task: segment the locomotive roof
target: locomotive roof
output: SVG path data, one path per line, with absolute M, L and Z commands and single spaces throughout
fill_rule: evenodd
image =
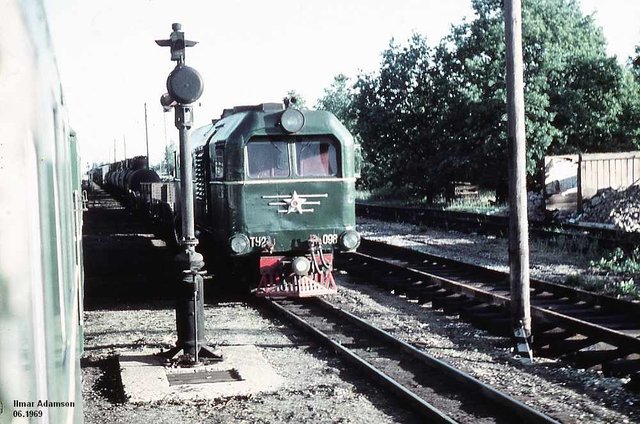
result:
M 236 106 L 232 108 L 228 108 L 224 109 L 220 119 L 223 119 L 233 114 L 241 112 L 253 111 L 262 112 L 273 112 L 282 111 L 284 108 L 282 104 L 278 103 L 261 103 L 263 104 L 253 105 Z M 219 120 L 214 120 L 213 123 L 217 122 Z
M 288 134 L 279 126 L 280 117 L 285 109 L 281 103 L 263 103 L 258 105 L 238 106 L 229 109 L 225 109 L 220 119 L 213 120 L 211 124 L 196 129 L 191 133 L 192 148 L 196 148 L 205 144 L 211 139 L 211 142 L 222 141 L 244 144 L 253 136 L 280 136 Z M 320 110 L 301 110 L 305 118 L 304 128 L 293 135 L 304 135 L 331 134 L 335 136 L 341 144 L 348 145 L 354 143 L 351 135 L 335 116 L 329 112 Z

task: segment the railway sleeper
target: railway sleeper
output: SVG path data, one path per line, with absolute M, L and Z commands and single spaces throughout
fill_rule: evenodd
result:
M 441 284 L 435 283 L 428 284 L 428 282 L 423 285 L 409 288 L 405 288 L 405 293 L 407 296 L 411 295 L 414 297 L 420 297 L 422 294 L 427 293 L 435 292 L 443 289 Z
M 464 318 L 468 320 L 477 327 L 488 331 L 493 334 L 505 337 L 510 337 L 513 335 L 511 319 L 509 316 L 501 313 L 487 313 L 483 314 L 476 314 Z
M 539 350 L 544 356 L 555 357 L 559 357 L 575 352 L 591 346 L 599 342 L 597 340 L 579 335 L 574 336 L 574 337 L 553 342 Z
M 443 312 L 447 315 L 460 315 L 460 312 L 463 307 L 472 307 L 477 305 L 482 304 L 481 301 L 471 298 L 467 298 L 467 299 L 460 302 L 454 303 L 446 303 L 442 306 Z
M 636 322 L 629 322 L 628 318 L 624 316 L 618 315 L 607 315 L 601 316 L 595 315 L 585 315 L 583 319 L 586 321 L 596 324 L 604 326 L 608 328 L 625 329 L 637 329 L 640 325 Z
M 403 288 L 409 286 L 413 282 L 415 282 L 415 278 L 406 277 L 398 276 L 386 276 L 382 278 L 376 283 L 381 286 L 382 286 L 386 289 L 390 290 L 394 290 L 395 294 L 400 294 Z
M 434 286 L 434 284 L 428 281 L 420 280 L 414 277 L 398 283 L 395 288 L 395 292 L 399 294 L 404 294 L 408 295 L 416 292 L 425 288 Z
M 639 392 L 637 391 L 640 391 L 640 372 L 637 372 L 632 374 L 630 379 L 624 386 L 627 390 Z
M 444 288 L 440 288 L 436 290 L 426 290 L 416 295 L 417 296 L 419 303 L 425 303 L 432 302 L 438 298 L 444 298 L 456 294 L 456 292 Z
M 640 326 L 637 322 L 621 321 L 622 322 L 608 324 L 607 327 L 613 330 L 622 330 L 625 334 L 629 334 L 635 336 L 633 337 L 638 337 L 638 334 L 640 334 Z
M 602 364 L 607 362 L 626 357 L 629 353 L 629 351 L 617 348 L 612 346 L 608 349 L 590 350 L 582 350 L 569 355 L 564 359 L 569 361 L 577 367 L 586 369 L 591 368 L 602 368 Z
M 414 291 L 410 291 L 405 293 L 406 298 L 411 300 L 416 301 L 419 303 L 425 303 L 429 301 L 424 301 L 424 299 L 421 295 L 422 291 L 416 291 L 418 290 Z M 425 289 L 427 288 L 432 289 L 432 290 L 437 288 L 431 287 L 425 287 Z
M 437 297 L 432 300 L 432 309 L 443 309 L 445 312 L 453 310 L 457 312 L 462 304 L 469 304 L 470 299 L 467 295 L 457 293 L 453 293 L 453 294 L 447 297 Z
M 592 315 L 596 314 L 600 312 L 600 308 L 595 307 L 579 303 L 573 303 L 575 304 L 561 305 L 555 305 L 547 306 L 544 308 L 554 311 L 565 314 L 570 314 L 574 316 L 587 315 Z M 535 306 L 535 299 L 533 303 Z
M 630 374 L 634 374 L 640 372 L 640 355 L 636 354 L 632 354 L 622 359 L 616 359 L 602 364 L 602 370 L 605 375 L 610 376 L 625 376 Z
M 468 307 L 478 305 L 482 302 L 477 300 L 468 298 L 467 300 L 460 303 L 452 304 L 443 304 L 443 312 L 447 315 L 459 315 L 461 308 L 466 306 Z
M 542 334 L 558 328 L 556 324 L 550 322 L 546 322 L 538 320 L 534 318 L 532 322 L 532 329 L 535 335 L 536 335 Z
M 576 333 L 572 331 L 556 327 L 554 329 L 544 332 L 540 333 L 534 332 L 533 342 L 535 347 L 541 348 L 550 344 L 558 341 L 565 340 L 576 335 Z
M 486 301 L 478 300 L 479 303 L 477 305 L 465 306 L 461 307 L 460 314 L 465 316 L 469 316 L 473 314 L 492 313 L 498 313 L 505 314 L 505 309 L 499 305 L 495 305 L 487 303 Z
M 571 307 L 576 305 L 576 301 L 566 298 L 550 298 L 542 299 L 537 297 L 535 298 L 531 298 L 531 305 L 546 308 L 555 308 L 560 309 L 564 307 Z

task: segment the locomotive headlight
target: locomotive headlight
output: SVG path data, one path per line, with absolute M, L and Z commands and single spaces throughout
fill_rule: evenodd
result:
M 300 131 L 304 125 L 305 121 L 304 115 L 300 110 L 294 109 L 287 109 L 282 113 L 280 121 L 282 128 L 286 131 L 290 133 L 294 133 Z
M 359 246 L 360 242 L 360 234 L 353 230 L 347 230 L 340 235 L 339 242 L 340 246 L 345 250 L 350 251 L 355 250 Z
M 233 253 L 237 255 L 243 254 L 248 252 L 250 248 L 250 243 L 248 238 L 245 234 L 238 233 L 231 237 L 229 242 L 230 248 Z
M 305 257 L 295 257 L 292 262 L 292 269 L 294 273 L 299 276 L 307 275 L 310 269 L 311 265 L 309 260 Z

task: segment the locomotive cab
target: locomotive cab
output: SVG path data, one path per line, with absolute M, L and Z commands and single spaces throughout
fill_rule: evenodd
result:
M 322 111 L 300 111 L 296 109 L 285 109 L 279 104 L 265 104 L 256 106 L 245 106 L 226 111 L 222 118 L 211 125 L 194 131 L 194 191 L 196 224 L 201 233 L 212 239 L 215 246 L 224 246 L 225 253 L 233 259 L 250 258 L 258 263 L 260 277 L 256 289 L 257 296 L 311 296 L 336 292 L 336 286 L 331 273 L 334 251 L 349 251 L 357 248 L 360 238 L 355 229 L 355 147 L 352 136 L 332 114 Z

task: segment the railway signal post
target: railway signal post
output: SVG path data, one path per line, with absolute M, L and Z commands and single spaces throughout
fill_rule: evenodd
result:
M 177 63 L 167 80 L 167 93 L 161 96 L 161 103 L 167 112 L 173 107 L 175 114 L 175 125 L 179 132 L 180 183 L 181 251 L 175 258 L 180 275 L 176 303 L 176 323 L 178 338 L 175 347 L 165 354 L 170 358 L 178 358 L 179 363 L 187 365 L 198 365 L 205 361 L 222 360 L 221 352 L 206 344 L 204 321 L 203 276 L 204 258 L 195 249 L 198 242 L 195 236 L 194 221 L 192 162 L 190 151 L 189 131 L 192 125 L 193 113 L 192 104 L 201 96 L 203 89 L 203 80 L 196 70 L 185 65 L 185 48 L 194 46 L 197 42 L 186 39 L 179 23 L 173 23 L 170 38 L 165 40 L 156 40 L 157 45 L 171 48 L 171 60 Z

